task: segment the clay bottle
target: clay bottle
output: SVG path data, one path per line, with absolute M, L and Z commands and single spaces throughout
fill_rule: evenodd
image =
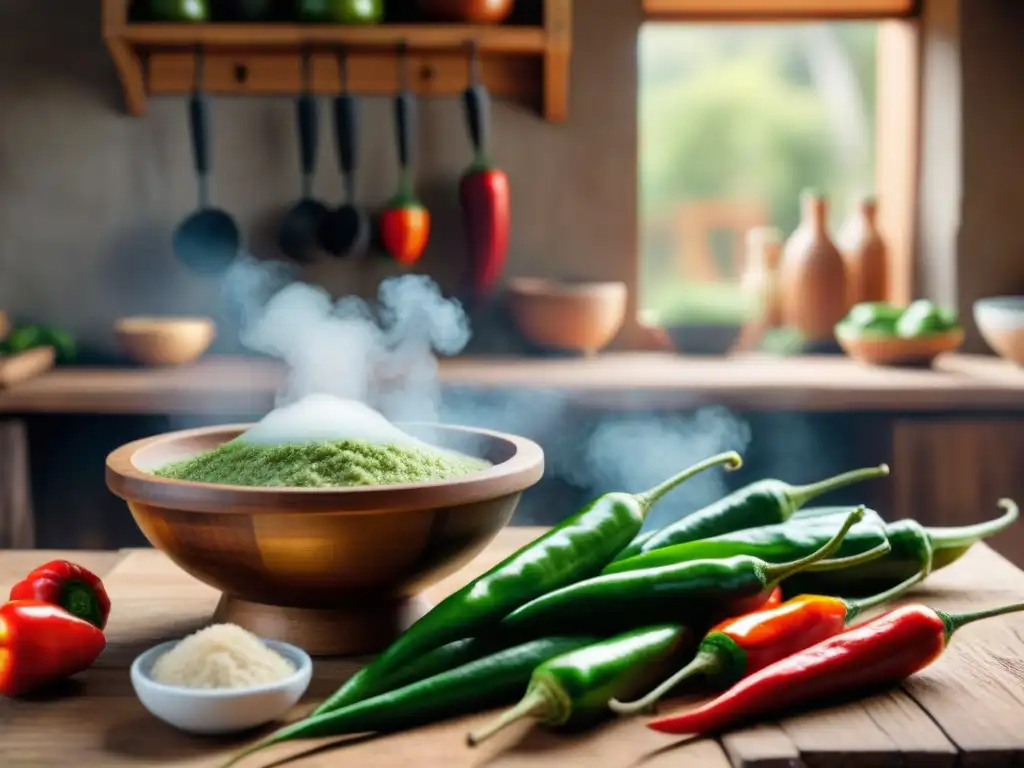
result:
M 874 301 L 884 301 L 887 297 L 887 249 L 877 228 L 876 219 L 877 204 L 874 198 L 867 198 L 861 202 L 839 239 L 839 244 L 847 269 L 849 295 L 848 300 L 851 305 L 861 302 Z
M 787 241 L 783 251 L 779 277 L 783 323 L 799 331 L 808 343 L 828 343 L 834 340 L 834 325 L 844 317 L 848 309 L 846 268 L 842 257 L 830 237 L 827 229 L 828 203 L 824 196 L 807 190 L 801 197 L 801 222 Z
M 775 227 L 757 227 L 748 231 L 746 241 L 745 266 L 741 281 L 741 287 L 751 304 L 756 310 L 757 320 L 763 328 L 778 328 L 782 323 L 778 279 L 778 275 L 782 249 L 781 233 Z

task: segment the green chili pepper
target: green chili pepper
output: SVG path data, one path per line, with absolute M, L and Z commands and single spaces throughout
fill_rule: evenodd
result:
M 798 526 L 791 522 L 742 530 L 713 537 L 648 551 L 627 559 L 614 561 L 604 568 L 602 575 L 668 566 L 689 561 L 729 558 L 742 555 L 759 558 L 770 563 L 779 563 L 810 555 L 827 543 L 852 508 L 834 508 L 842 510 L 844 517 L 830 515 L 817 520 L 809 519 Z M 884 521 L 870 510 L 864 510 L 865 517 L 848 531 L 838 551 L 838 556 L 847 557 L 871 551 L 887 542 Z M 808 569 L 813 570 L 819 566 L 811 565 Z
M 956 314 L 952 310 L 938 306 L 926 299 L 919 299 L 910 304 L 903 312 L 896 323 L 895 330 L 897 335 L 904 338 L 919 337 L 939 333 L 947 332 L 957 327 Z
M 711 537 L 739 530 L 783 522 L 789 519 L 797 509 L 821 494 L 858 482 L 887 475 L 890 469 L 884 464 L 877 467 L 854 470 L 809 485 L 793 486 L 777 479 L 765 479 L 746 486 L 664 528 L 638 546 L 630 545 L 623 549 L 614 559 L 622 560 L 640 553 L 668 546 Z
M 863 302 L 854 306 L 840 324 L 857 333 L 871 333 L 889 335 L 896 335 L 896 324 L 903 312 L 902 308 L 887 302 Z
M 692 636 L 686 629 L 677 625 L 666 625 L 635 630 L 553 658 L 539 665 L 531 676 L 526 693 L 519 703 L 479 730 L 467 735 L 467 743 L 473 747 L 515 721 L 530 717 L 548 726 L 583 726 L 608 716 L 610 699 L 631 695 L 644 690 L 661 676 L 665 669 L 692 647 Z
M 930 558 L 932 571 L 948 566 L 964 555 L 973 544 L 1006 529 L 1018 519 L 1019 511 L 1017 504 L 1010 499 L 1001 499 L 997 505 L 1006 511 L 998 518 L 978 524 L 960 527 L 925 527 L 910 518 L 883 524 L 892 548 L 890 553 L 866 566 L 857 566 L 841 572 L 818 573 L 806 572 L 800 574 L 786 584 L 786 593 L 799 591 L 848 597 L 858 597 L 890 587 L 910 577 L 919 569 L 926 558 Z M 820 524 L 838 520 L 833 511 L 831 518 L 827 513 L 796 518 L 789 523 L 795 526 L 811 524 L 820 530 Z M 841 557 L 844 553 L 841 546 L 838 553 Z
M 699 560 L 661 567 L 599 576 L 550 592 L 518 608 L 501 621 L 502 629 L 513 632 L 562 632 L 561 627 L 570 627 L 572 632 L 591 632 L 596 625 L 605 630 L 630 621 L 633 627 L 683 616 L 733 616 L 757 609 L 779 582 L 815 563 L 819 563 L 838 549 L 846 533 L 864 514 L 859 508 L 851 513 L 841 528 L 826 544 L 813 554 L 787 563 L 773 564 L 754 557 L 740 556 L 719 560 Z M 877 559 L 890 550 L 887 542 L 874 550 L 849 558 L 822 563 L 821 567 L 844 568 Z
M 475 634 L 477 630 L 499 621 L 511 611 L 548 592 L 597 574 L 639 531 L 650 508 L 665 494 L 697 473 L 719 464 L 735 470 L 743 463 L 736 452 L 725 452 L 696 464 L 645 493 L 638 494 L 610 493 L 598 498 L 542 536 L 444 600 L 411 627 L 369 665 L 361 670 L 314 712 L 319 714 L 388 690 L 387 675 L 423 654 L 444 644 Z
M 536 667 L 548 660 L 596 643 L 598 638 L 569 636 L 540 639 L 504 650 L 449 671 L 328 713 L 312 716 L 284 727 L 232 758 L 224 767 L 230 766 L 257 751 L 286 741 L 371 732 L 390 732 L 452 717 L 507 703 L 520 693 Z

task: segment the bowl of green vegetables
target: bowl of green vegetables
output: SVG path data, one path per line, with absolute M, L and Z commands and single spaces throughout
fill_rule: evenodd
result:
M 954 311 L 925 299 L 919 299 L 904 307 L 888 302 L 867 302 L 856 304 L 835 328 L 835 336 L 838 343 L 849 356 L 863 363 L 882 366 L 930 366 L 939 355 L 957 350 L 963 342 L 963 330 Z

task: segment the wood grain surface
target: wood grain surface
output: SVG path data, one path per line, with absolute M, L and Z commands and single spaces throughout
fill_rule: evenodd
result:
M 326 751 L 329 740 L 281 746 L 242 764 L 249 767 L 287 764 L 307 768 L 347 765 L 375 768 L 453 768 L 457 766 L 512 768 L 583 765 L 593 768 L 727 768 L 880 767 L 1017 766 L 1024 758 L 1024 613 L 970 625 L 957 633 L 946 656 L 899 688 L 865 700 L 794 714 L 777 722 L 758 723 L 714 739 L 687 740 L 654 733 L 636 719 L 620 719 L 581 735 L 558 735 L 522 722 L 473 752 L 464 747 L 464 733 L 491 713 L 450 721 L 383 738 L 358 739 Z M 0 590 L 48 558 L 64 555 L 103 574 L 113 602 L 108 648 L 95 667 L 56 691 L 22 700 L 0 700 L 0 729 L 3 733 L 3 766 L 175 766 L 205 768 L 217 765 L 248 739 L 198 738 L 179 733 L 150 716 L 133 696 L 126 668 L 138 653 L 165 639 L 178 637 L 209 622 L 218 597 L 214 590 L 189 578 L 155 550 L 132 550 L 119 553 L 0 552 Z M 912 597 L 945 610 L 970 610 L 1024 599 L 1024 573 L 981 544 L 958 563 L 934 575 Z M 509 528 L 470 565 L 427 592 L 435 602 L 539 534 L 538 528 Z M 290 716 L 304 714 L 354 672 L 365 659 L 315 661 L 314 680 L 305 699 Z
M 588 359 L 485 358 L 457 358 L 441 361 L 440 378 L 445 385 L 485 389 L 547 389 L 564 391 L 574 402 L 612 409 L 684 408 L 712 402 L 743 409 L 814 411 L 880 410 L 885 411 L 1005 410 L 1024 409 L 1024 371 L 995 357 L 950 355 L 940 357 L 931 369 L 866 367 L 842 356 L 804 356 L 787 358 L 747 355 L 724 358 L 696 358 L 664 353 L 607 353 Z M 267 412 L 286 377 L 280 365 L 266 359 L 211 357 L 192 365 L 161 368 L 60 368 L 0 392 L 0 412 L 89 413 L 139 413 L 249 415 Z

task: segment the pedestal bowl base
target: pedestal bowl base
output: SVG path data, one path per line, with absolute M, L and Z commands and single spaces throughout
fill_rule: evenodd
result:
M 430 609 L 431 605 L 424 597 L 418 596 L 403 601 L 359 604 L 336 608 L 320 609 L 274 606 L 247 601 L 223 594 L 214 615 L 215 623 L 234 623 L 263 638 L 286 642 L 299 646 L 312 656 L 344 656 L 374 653 L 381 650 Z

